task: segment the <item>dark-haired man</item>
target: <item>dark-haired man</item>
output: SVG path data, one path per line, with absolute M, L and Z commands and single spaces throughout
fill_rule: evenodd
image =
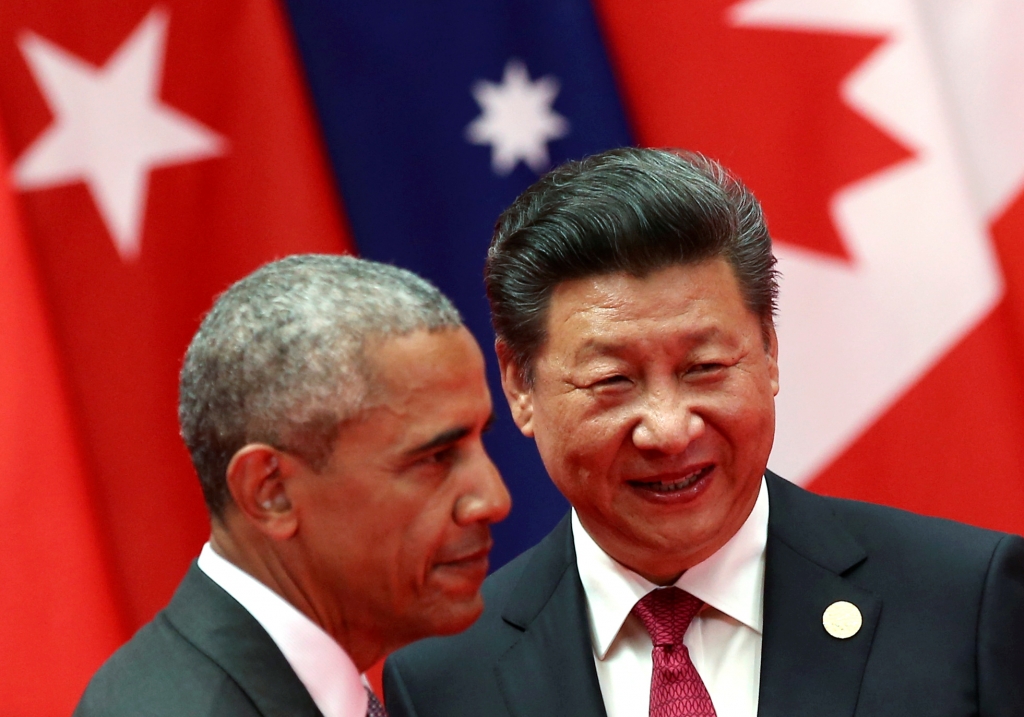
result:
M 189 346 L 181 374 L 179 413 L 183 437 L 191 452 L 211 518 L 211 539 L 186 575 L 170 604 L 109 660 L 91 680 L 75 715 L 153 715 L 378 717 L 383 711 L 359 675 L 391 650 L 428 635 L 449 634 L 466 628 L 483 610 L 479 589 L 488 569 L 489 525 L 509 512 L 509 496 L 480 439 L 493 414 L 481 353 L 452 304 L 429 283 L 402 269 L 349 257 L 306 255 L 270 263 L 236 284 L 219 298 Z
M 388 659 L 384 686 L 392 715 L 492 715 L 650 717 L 997 716 L 1024 715 L 1024 540 L 877 506 L 813 496 L 765 470 L 774 435 L 779 353 L 773 318 L 777 285 L 771 243 L 758 202 L 744 186 L 707 158 L 656 150 L 620 149 L 562 166 L 533 184 L 498 220 L 485 271 L 506 398 L 521 432 L 534 438 L 550 477 L 572 505 L 572 511 L 542 542 L 487 580 L 484 617 L 462 636 L 422 641 Z

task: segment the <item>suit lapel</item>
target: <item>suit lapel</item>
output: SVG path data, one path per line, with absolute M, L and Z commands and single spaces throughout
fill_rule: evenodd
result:
M 165 612 L 166 617 L 180 634 L 222 668 L 246 693 L 260 712 L 267 717 L 322 717 L 311 697 L 271 638 L 253 617 L 236 601 L 208 577 L 193 563 Z
M 768 480 L 770 511 L 766 560 L 764 619 L 758 717 L 849 717 L 855 713 L 861 682 L 881 608 L 879 597 L 851 583 L 845 576 L 868 557 L 863 549 L 838 521 L 826 502 L 769 473 Z M 858 632 L 848 639 L 838 639 L 827 632 L 822 621 L 824 610 L 837 601 L 846 601 L 858 607 L 864 623 Z
M 587 618 L 588 612 L 585 596 L 576 565 L 570 523 L 568 515 L 535 550 L 530 562 L 510 597 L 502 616 L 506 623 L 523 632 L 521 638 L 513 644 L 496 665 L 497 678 L 510 714 L 516 717 L 543 717 L 547 715 L 563 717 L 605 717 L 606 713 L 597 677 Z

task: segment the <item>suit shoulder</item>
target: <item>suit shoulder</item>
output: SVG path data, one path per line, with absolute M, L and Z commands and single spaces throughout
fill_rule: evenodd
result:
M 122 717 L 144 715 L 150 717 L 170 717 L 174 715 L 258 715 L 257 711 L 245 694 L 221 668 L 182 636 L 161 612 L 109 658 L 91 679 L 74 713 L 76 717 Z
M 821 497 L 829 502 L 836 515 L 852 530 L 869 543 L 873 541 L 900 542 L 910 549 L 935 549 L 940 546 L 955 554 L 961 554 L 965 557 L 991 554 L 998 543 L 1009 536 L 1004 533 L 943 518 L 923 515 L 892 507 L 849 499 Z
M 791 546 L 801 546 L 813 560 L 816 550 L 812 544 L 830 542 L 835 534 L 828 525 L 839 526 L 869 558 L 855 571 L 863 575 L 890 576 L 898 583 L 910 581 L 935 585 L 956 583 L 960 588 L 975 592 L 981 589 L 998 555 L 1021 538 L 941 518 L 920 515 L 899 509 L 855 500 L 816 495 L 793 485 L 778 483 L 772 493 L 769 523 L 772 527 L 771 513 L 779 509 L 780 519 L 769 532 Z

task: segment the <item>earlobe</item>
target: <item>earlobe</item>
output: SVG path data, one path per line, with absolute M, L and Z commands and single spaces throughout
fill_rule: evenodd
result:
M 247 444 L 232 457 L 227 470 L 227 482 L 234 503 L 249 523 L 270 537 L 277 539 L 286 539 L 294 535 L 297 529 L 297 518 L 288 494 L 287 478 L 291 461 L 287 455 L 267 444 Z
M 499 340 L 495 344 L 500 370 L 503 392 L 509 405 L 514 421 L 522 433 L 528 437 L 533 437 L 533 398 L 532 389 L 528 384 L 522 370 L 513 358 L 508 346 Z

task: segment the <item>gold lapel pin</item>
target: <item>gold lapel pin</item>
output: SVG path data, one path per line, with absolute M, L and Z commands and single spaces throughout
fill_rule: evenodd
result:
M 838 601 L 831 604 L 824 612 L 822 618 L 823 625 L 828 634 L 837 639 L 847 639 L 857 634 L 862 626 L 863 622 L 860 610 L 852 603 L 845 601 Z

